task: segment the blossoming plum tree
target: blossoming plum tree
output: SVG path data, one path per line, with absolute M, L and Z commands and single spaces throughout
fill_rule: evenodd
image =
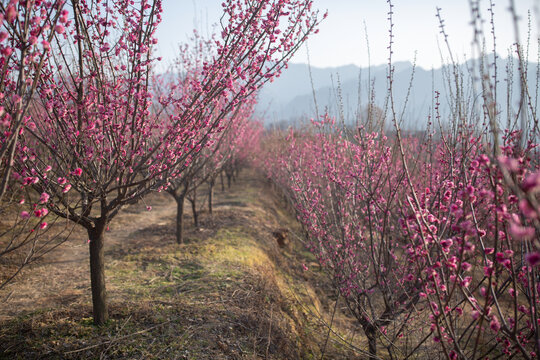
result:
M 184 165 L 200 152 L 209 138 L 205 135 L 217 130 L 223 116 L 211 117 L 213 113 L 228 113 L 262 82 L 273 77 L 318 23 L 317 13 L 311 10 L 311 1 L 286 0 L 274 1 L 225 1 L 224 6 L 223 28 L 220 40 L 215 40 L 215 53 L 203 64 L 200 76 L 189 80 L 189 91 L 178 94 L 172 84 L 169 92 L 155 100 L 151 86 L 152 66 L 156 60 L 152 53 L 152 45 L 156 43 L 154 35 L 161 18 L 161 0 L 149 0 L 104 2 L 96 0 L 72 0 L 69 25 L 56 29 L 57 35 L 48 47 L 53 61 L 45 70 L 46 80 L 39 84 L 39 96 L 25 126 L 25 134 L 17 149 L 17 171 L 21 177 L 29 178 L 34 189 L 49 196 L 47 206 L 49 210 L 84 227 L 88 231 L 90 254 L 90 269 L 95 324 L 104 324 L 108 318 L 104 270 L 104 232 L 109 223 L 125 205 L 135 202 L 151 191 L 165 188 L 171 180 L 180 175 Z M 243 84 L 236 91 L 233 84 L 239 81 Z M 164 109 L 174 107 L 174 112 L 167 113 Z

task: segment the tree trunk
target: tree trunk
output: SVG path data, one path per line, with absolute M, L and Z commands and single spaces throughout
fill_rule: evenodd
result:
M 193 216 L 194 224 L 195 228 L 198 228 L 199 226 L 198 217 L 198 213 L 196 207 L 196 191 L 194 188 L 193 197 L 192 199 L 189 199 L 191 204 Z
M 221 171 L 220 174 L 221 187 L 221 191 L 224 192 L 225 190 L 224 182 L 223 171 Z
M 372 325 L 371 324 L 363 328 L 366 336 L 368 339 L 368 348 L 370 356 L 370 358 L 376 358 L 377 352 L 376 328 Z
M 239 167 L 240 166 L 236 165 L 233 170 L 233 180 L 235 184 L 237 180 L 238 179 L 240 170 L 239 171 Z
M 88 230 L 89 239 L 90 263 L 91 287 L 93 307 L 93 316 L 95 325 L 103 325 L 109 320 L 107 301 L 106 287 L 104 269 L 104 237 L 105 221 L 101 221 L 93 228 Z
M 181 193 L 180 197 L 175 195 L 174 197 L 177 203 L 177 209 L 176 230 L 176 240 L 178 244 L 182 244 L 184 239 L 183 238 L 183 221 L 184 205 L 184 201 L 185 195 Z
M 209 183 L 208 203 L 209 214 L 212 215 L 213 211 L 213 205 L 212 207 L 213 197 L 213 190 L 215 182 L 215 179 L 211 179 Z
M 231 178 L 232 178 L 231 174 L 228 173 L 226 174 L 227 178 L 227 183 L 229 190 L 231 187 Z

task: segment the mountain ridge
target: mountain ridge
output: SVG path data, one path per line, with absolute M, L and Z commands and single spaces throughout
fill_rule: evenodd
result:
M 387 91 L 388 65 L 377 65 L 370 68 L 364 68 L 351 64 L 335 67 L 311 67 L 311 77 L 309 64 L 293 63 L 283 70 L 281 76 L 261 89 L 256 113 L 264 119 L 266 125 L 279 122 L 294 123 L 300 119 L 313 118 L 327 110 L 330 115 L 338 117 L 341 109 L 346 118 L 345 122 L 354 122 L 360 110 L 368 104 L 370 88 L 374 94 L 375 105 L 383 108 Z M 451 64 L 428 70 L 418 66 L 413 67 L 412 62 L 394 62 L 393 89 L 395 104 L 399 114 L 404 113 L 404 125 L 415 128 L 424 126 L 434 106 L 436 91 L 440 93 L 439 102 L 439 110 L 443 118 L 452 116 L 448 77 Z M 508 83 L 512 84 L 511 108 L 515 107 L 519 93 L 519 80 L 516 75 L 518 60 L 514 58 L 502 58 L 497 56 L 497 65 L 499 78 L 497 88 L 499 94 L 506 94 Z M 466 87 L 466 93 L 469 98 L 476 98 L 480 94 L 478 80 L 470 76 L 476 60 L 469 60 L 458 67 Z M 534 94 L 537 79 L 529 77 L 529 87 Z M 512 68 L 514 78 L 509 78 L 503 69 Z M 537 69 L 538 63 L 528 62 L 528 69 Z M 487 64 L 493 64 L 493 54 L 487 57 Z M 313 87 L 318 107 L 316 112 Z M 414 68 L 414 76 L 411 80 Z

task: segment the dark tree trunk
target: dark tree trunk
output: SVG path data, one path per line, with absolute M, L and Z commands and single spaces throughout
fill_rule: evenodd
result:
M 223 171 L 221 171 L 220 174 L 221 187 L 221 191 L 224 192 L 225 190 L 224 182 Z
M 178 244 L 182 244 L 184 239 L 183 238 L 183 220 L 184 206 L 184 202 L 185 194 L 178 195 L 180 196 L 175 195 L 174 197 L 177 203 L 177 208 L 176 229 L 176 240 Z
M 103 325 L 109 320 L 107 301 L 106 287 L 104 269 L 104 237 L 105 221 L 101 221 L 93 228 L 88 230 L 89 239 L 90 263 L 91 287 L 93 307 L 93 316 L 95 325 Z
M 364 326 L 364 331 L 366 336 L 368 340 L 368 348 L 370 356 L 370 358 L 376 358 L 377 352 L 377 347 L 376 330 L 375 326 L 374 326 L 370 324 L 366 326 Z
M 231 183 L 232 177 L 230 173 L 228 173 L 226 174 L 227 178 L 227 183 L 229 190 L 231 187 Z
M 193 218 L 195 228 L 198 228 L 199 226 L 198 217 L 198 213 L 196 207 L 196 189 L 194 189 L 192 199 L 189 199 L 192 208 Z
M 235 184 L 236 182 L 239 177 L 240 170 L 238 165 L 236 165 L 233 170 L 233 180 Z
M 214 190 L 215 179 L 211 179 L 209 183 L 208 203 L 209 214 L 212 215 L 213 211 L 213 188 Z

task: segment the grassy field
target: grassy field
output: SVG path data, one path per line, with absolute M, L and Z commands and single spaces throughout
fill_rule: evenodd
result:
M 19 278 L 0 294 L 0 358 L 13 359 L 109 359 L 113 358 L 154 359 L 310 359 L 350 359 L 356 356 L 340 337 L 361 347 L 365 346 L 358 337 L 352 321 L 339 309 L 331 321 L 335 303 L 327 278 L 319 269 L 313 258 L 296 239 L 300 231 L 297 224 L 263 179 L 251 172 L 245 172 L 232 187 L 224 192 L 217 189 L 213 216 L 202 211 L 201 226 L 197 229 L 192 227 L 190 213 L 186 217 L 186 244 L 175 244 L 175 203 L 165 194 L 155 194 L 143 203 L 127 208 L 112 224 L 107 236 L 106 271 L 111 320 L 105 327 L 92 326 L 90 288 L 86 241 L 83 232 L 75 233 L 70 241 L 24 272 Z M 289 243 L 284 249 L 278 246 L 272 232 L 282 228 L 289 229 Z M 330 333 L 326 324 L 331 322 L 334 330 Z M 154 207 L 151 212 L 144 211 L 147 205 Z

